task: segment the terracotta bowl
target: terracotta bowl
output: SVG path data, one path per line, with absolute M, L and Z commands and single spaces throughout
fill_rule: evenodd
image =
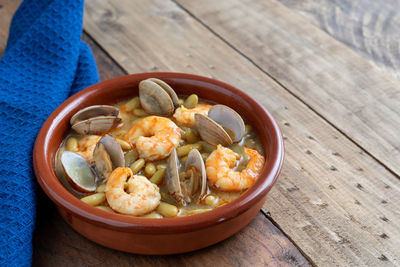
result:
M 238 89 L 225 83 L 212 79 L 189 74 L 173 73 L 144 73 L 120 77 L 95 84 L 69 98 L 54 111 L 44 124 L 36 140 L 33 155 L 34 168 L 36 176 L 43 190 L 57 206 L 60 213 L 66 222 L 79 233 L 91 240 L 104 246 L 123 251 L 141 254 L 171 254 L 187 252 L 202 248 L 216 243 L 227 238 L 237 232 L 249 223 L 257 214 L 266 200 L 267 194 L 277 179 L 282 165 L 284 151 L 281 133 L 277 124 L 268 111 L 252 98 Z M 158 219 L 139 218 L 123 215 L 110 213 L 87 205 L 75 197 L 64 188 L 55 175 L 54 170 L 55 153 L 70 127 L 69 120 L 76 111 L 87 106 L 98 104 L 109 104 L 138 95 L 138 83 L 142 80 L 151 77 L 160 78 L 168 83 L 174 88 L 178 95 L 187 95 L 195 93 L 201 98 L 230 106 L 238 112 L 249 123 L 253 125 L 260 136 L 267 162 L 264 167 L 261 176 L 254 185 L 234 201 L 212 211 L 187 217 Z

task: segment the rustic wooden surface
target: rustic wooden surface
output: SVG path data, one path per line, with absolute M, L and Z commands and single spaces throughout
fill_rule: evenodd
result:
M 374 1 L 367 0 L 359 1 L 327 0 L 278 0 L 292 10 L 306 18 L 310 22 L 323 30 L 336 39 L 347 45 L 377 66 L 394 77 L 400 80 L 400 48 L 399 44 L 400 34 L 399 27 L 400 29 L 400 1 L 396 0 Z
M 283 5 L 275 1 L 239 0 L 226 0 L 214 2 L 213 0 L 197 1 L 177 0 L 190 12 L 225 40 L 237 49 L 286 89 L 319 114 L 398 175 L 400 175 L 400 144 L 398 135 L 400 127 L 400 82 L 383 74 L 359 55 L 342 44 L 333 40 L 326 34 L 296 15 Z
M 294 43 L 304 35 L 325 39 L 327 47 L 339 44 L 313 26 L 302 34 L 296 32 L 296 16 L 274 1 L 268 8 L 259 5 L 253 9 L 250 0 L 243 5 L 237 1 L 235 6 L 230 5 L 235 1 L 181 1 L 179 5 L 171 1 L 121 1 L 87 1 L 86 10 L 85 29 L 124 69 L 131 73 L 155 70 L 164 70 L 200 73 L 228 82 L 250 93 L 271 111 L 282 127 L 285 136 L 286 162 L 281 176 L 264 208 L 265 212 L 270 212 L 272 218 L 316 265 L 336 264 L 341 265 L 373 265 L 398 263 L 399 231 L 395 222 L 400 220 L 398 191 L 400 186 L 399 179 L 337 129 L 337 120 L 330 121 L 320 116 L 276 82 L 276 78 L 263 70 L 231 46 L 237 45 L 239 38 L 226 40 L 217 30 L 236 33 L 235 29 L 241 29 L 240 33 L 249 32 L 248 26 L 257 33 L 258 25 L 274 27 L 279 38 L 279 25 L 287 20 L 286 31 L 292 31 Z M 302 80 L 299 71 L 286 78 L 297 83 L 306 83 L 313 79 L 305 73 Z M 290 72 L 291 65 L 284 66 L 274 61 L 275 74 Z M 211 18 L 220 19 L 220 24 L 207 24 Z M 243 39 L 252 47 L 253 39 L 246 35 Z M 362 67 L 366 64 L 361 57 L 355 63 Z M 342 99 L 341 112 L 346 109 L 346 99 Z M 277 41 L 272 49 L 279 51 L 281 45 Z M 377 80 L 380 73 L 370 71 L 369 75 L 373 75 Z M 344 53 L 352 53 L 350 49 L 340 46 Z M 263 10 L 262 18 L 257 17 L 257 10 Z M 289 18 L 283 19 L 285 12 L 289 12 Z M 342 75 L 346 75 L 350 68 L 345 68 Z M 363 135 L 364 129 L 360 127 L 358 134 Z M 355 83 L 349 76 L 345 78 L 349 81 Z M 330 69 L 329 62 L 322 62 Z M 384 82 L 389 78 L 382 75 Z M 303 28 L 306 21 L 300 21 Z M 232 27 L 226 30 L 225 24 Z M 200 13 L 209 15 L 195 16 Z M 393 129 L 396 125 L 388 124 Z M 223 21 L 219 16 L 225 16 Z
M 215 246 L 187 254 L 161 257 L 141 256 L 118 252 L 97 245 L 80 236 L 64 223 L 48 199 L 42 195 L 39 207 L 38 222 L 34 240 L 34 266 L 67 266 L 73 264 L 78 266 L 137 265 L 283 265 L 299 266 L 312 264 L 322 266 L 391 266 L 400 264 L 400 223 L 399 138 L 395 135 L 398 131 L 399 111 L 395 104 L 399 102 L 398 83 L 369 64 L 363 50 L 353 46 L 357 53 L 336 41 L 309 22 L 314 15 L 326 12 L 327 7 L 337 6 L 344 14 L 342 2 L 323 2 L 320 9 L 309 0 L 300 8 L 289 0 L 281 1 L 303 15 L 304 9 L 308 10 L 305 20 L 277 1 L 172 1 L 86 0 L 84 40 L 93 48 L 102 80 L 125 74 L 148 71 L 177 71 L 194 73 L 217 78 L 242 89 L 255 97 L 271 112 L 281 126 L 284 135 L 286 154 L 284 168 L 263 209 L 249 225 L 239 233 Z M 0 55 L 5 45 L 9 20 L 19 2 L 0 0 L 0 26 L 0 50 Z M 381 64 L 373 57 L 368 59 Z M 391 21 L 397 16 L 392 14 Z

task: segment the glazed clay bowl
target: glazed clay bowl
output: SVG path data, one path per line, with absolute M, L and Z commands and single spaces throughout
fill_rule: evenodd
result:
M 283 159 L 283 145 L 281 133 L 277 124 L 270 114 L 258 103 L 252 98 L 243 92 L 225 83 L 212 79 L 189 74 L 175 73 L 143 73 L 120 77 L 95 84 L 70 97 L 53 112 L 44 124 L 36 140 L 33 155 L 34 170 L 38 181 L 43 190 L 57 206 L 60 213 L 64 219 L 71 227 L 84 236 L 97 243 L 118 250 L 141 254 L 173 254 L 196 250 L 216 243 L 227 238 L 237 232 L 249 223 L 257 214 L 266 200 L 267 194 L 275 182 L 279 174 Z M 194 93 L 201 98 L 232 107 L 249 123 L 254 127 L 259 134 L 266 158 L 266 163 L 259 178 L 254 185 L 232 202 L 208 212 L 187 217 L 156 219 L 140 218 L 107 212 L 90 206 L 81 201 L 64 188 L 55 175 L 54 168 L 56 152 L 70 127 L 69 122 L 72 115 L 79 110 L 90 105 L 111 104 L 138 95 L 138 85 L 140 81 L 152 77 L 164 80 L 174 88 L 178 95 L 188 95 Z

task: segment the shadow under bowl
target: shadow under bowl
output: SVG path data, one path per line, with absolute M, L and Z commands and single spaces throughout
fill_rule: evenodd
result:
M 247 225 L 257 214 L 266 200 L 267 194 L 276 181 L 282 165 L 284 151 L 282 137 L 279 127 L 268 111 L 263 108 L 258 102 L 240 90 L 228 84 L 212 79 L 195 75 L 179 73 L 141 73 L 116 78 L 98 83 L 87 88 L 69 98 L 56 109 L 45 122 L 38 135 L 34 146 L 33 159 L 35 174 L 40 185 L 45 192 L 57 206 L 60 213 L 66 222 L 75 230 L 92 241 L 113 249 L 134 253 L 156 255 L 181 253 L 196 250 L 216 243 L 229 237 Z M 70 193 L 60 182 L 57 178 L 54 171 L 55 157 L 57 150 L 70 128 L 69 121 L 72 115 L 82 108 L 93 105 L 114 103 L 138 95 L 138 85 L 140 81 L 151 77 L 160 78 L 172 86 L 178 95 L 189 95 L 195 93 L 201 98 L 229 106 L 239 113 L 244 119 L 256 129 L 263 147 L 266 160 L 262 173 L 256 183 L 235 200 L 221 207 L 205 213 L 185 217 L 157 219 L 140 218 L 107 212 L 88 205 L 81 201 Z

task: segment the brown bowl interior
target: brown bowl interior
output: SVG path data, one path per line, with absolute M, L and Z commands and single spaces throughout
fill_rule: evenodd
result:
M 60 208 L 65 209 L 85 221 L 110 229 L 124 231 L 145 233 L 182 232 L 202 228 L 231 219 L 243 213 L 265 196 L 273 185 L 280 171 L 283 159 L 283 146 L 281 134 L 278 125 L 267 111 L 253 99 L 243 92 L 227 84 L 216 80 L 190 74 L 172 73 L 144 73 L 120 77 L 96 84 L 76 94 L 68 99 L 54 111 L 44 124 L 36 140 L 34 151 L 34 167 L 37 178 L 41 186 L 46 193 Z M 138 84 L 141 80 L 155 76 L 165 81 L 173 87 L 178 95 L 187 95 L 195 93 L 201 98 L 232 107 L 249 123 L 254 126 L 260 137 L 267 160 L 260 177 L 254 185 L 234 201 L 210 212 L 181 218 L 150 219 L 140 218 L 106 212 L 87 205 L 74 196 L 63 187 L 54 174 L 54 160 L 57 149 L 64 138 L 70 126 L 68 121 L 74 113 L 84 107 L 99 104 L 110 104 L 138 95 Z

